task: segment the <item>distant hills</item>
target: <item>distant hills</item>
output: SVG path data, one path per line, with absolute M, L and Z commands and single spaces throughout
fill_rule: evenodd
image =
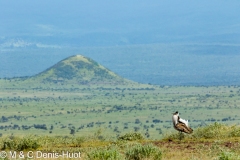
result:
M 67 58 L 59 62 L 51 67 L 40 73 L 34 76 L 28 78 L 26 79 L 30 80 L 47 83 L 65 83 L 90 84 L 122 84 L 131 82 L 119 76 L 113 72 L 106 68 L 101 65 L 95 61 L 89 58 L 85 57 L 81 55 L 76 55 Z
M 33 49 L 19 49 L 10 53 L 6 52 L 1 52 L 0 57 L 1 61 L 0 66 L 0 78 L 8 78 L 30 76 L 34 75 L 43 71 L 47 68 L 67 57 L 71 57 L 73 53 L 81 53 L 85 56 L 97 61 L 100 64 L 108 68 L 113 72 L 118 74 L 120 76 L 133 81 L 146 84 L 165 85 L 172 85 L 176 86 L 181 85 L 195 85 L 199 86 L 204 85 L 240 85 L 240 65 L 239 61 L 240 57 L 240 45 L 208 44 L 171 44 L 155 44 L 153 45 L 119 46 L 110 47 L 82 48 L 48 49 L 37 50 Z

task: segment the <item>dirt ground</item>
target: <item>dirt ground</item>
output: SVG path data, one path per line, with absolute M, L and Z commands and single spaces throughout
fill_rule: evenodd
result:
M 225 151 L 237 153 L 240 153 L 240 144 L 238 140 L 228 141 L 215 141 L 211 142 L 211 141 L 207 142 L 203 142 L 185 141 L 173 141 L 169 139 L 170 140 L 164 141 L 157 141 L 153 142 L 155 145 L 162 149 L 163 153 L 163 159 L 174 160 L 193 160 L 198 159 L 205 160 L 218 159 L 219 156 L 221 152 Z

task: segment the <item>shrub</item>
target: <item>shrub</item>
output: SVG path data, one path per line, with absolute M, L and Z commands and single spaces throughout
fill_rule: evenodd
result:
M 222 124 L 215 122 L 215 123 L 208 125 L 204 127 L 199 128 L 193 133 L 193 137 L 198 138 L 206 138 L 204 139 L 216 138 L 220 139 L 221 138 L 235 137 L 239 137 L 240 135 L 240 128 L 236 126 L 230 126 L 223 124 Z
M 150 160 L 150 159 L 155 160 L 161 160 L 162 158 L 162 153 L 159 148 L 156 148 L 158 147 L 151 145 L 153 144 L 144 145 L 138 144 L 132 147 L 133 148 L 128 149 L 126 153 L 125 152 L 126 159 L 131 160 L 137 160 L 146 159 L 146 158 Z
M 132 133 L 126 133 L 126 134 L 119 137 L 118 136 L 118 140 L 132 141 L 137 140 L 143 140 L 144 139 L 142 135 L 140 133 L 134 132 Z
M 30 136 L 21 138 L 13 137 L 12 137 L 4 139 L 1 143 L 2 143 L 2 148 L 0 148 L 4 150 L 7 149 L 12 149 L 18 151 L 24 150 L 27 149 L 36 149 L 41 146 L 40 145 L 37 138 L 33 136 Z
M 65 147 L 69 146 L 74 147 L 81 147 L 83 142 L 85 142 L 86 139 L 84 137 L 72 136 L 67 137 L 69 136 L 40 136 L 40 137 L 39 141 L 42 146 L 45 147 L 45 146 L 50 147 L 56 147 L 56 146 L 60 147 L 64 146 Z
M 195 131 L 194 132 L 193 137 L 198 138 L 207 138 L 205 139 L 214 138 L 223 138 L 224 135 L 225 137 L 225 133 L 227 129 L 227 126 L 223 124 L 217 123 L 215 121 L 215 123 L 208 125 L 204 127 L 199 128 Z
M 219 158 L 219 160 L 240 160 L 240 157 L 231 152 L 221 152 Z
M 229 134 L 229 137 L 240 137 L 240 128 L 235 125 L 233 126 L 231 126 L 231 130 Z
M 32 136 L 28 137 L 24 137 L 20 142 L 18 146 L 18 150 L 32 149 L 36 149 L 40 146 L 38 142 L 38 139 L 37 139 Z
M 104 148 L 106 149 L 98 149 L 91 152 L 87 154 L 89 160 L 119 160 L 123 159 L 122 155 L 116 150 L 118 149 L 108 149 Z

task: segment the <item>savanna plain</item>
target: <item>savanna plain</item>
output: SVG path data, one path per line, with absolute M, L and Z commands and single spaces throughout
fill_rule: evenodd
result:
M 20 79 L 5 79 L 0 80 L 0 102 L 1 114 L 0 125 L 1 133 L 0 144 L 1 150 L 6 152 L 15 151 L 19 153 L 23 150 L 25 154 L 29 151 L 37 152 L 36 151 L 60 153 L 64 151 L 81 153 L 81 159 L 198 159 L 240 159 L 240 146 L 239 142 L 240 138 L 239 116 L 240 90 L 240 86 L 159 86 L 135 83 L 130 83 L 123 85 L 106 85 L 96 84 L 92 85 L 74 84 L 64 84 L 60 82 L 43 84 Z M 182 137 L 177 131 L 173 129 L 171 117 L 174 111 L 180 112 L 180 117 L 189 120 L 190 127 L 194 129 L 193 134 Z M 60 157 L 57 159 L 74 159 L 74 157 Z M 55 159 L 51 156 L 46 158 L 48 159 Z M 37 159 L 46 159 L 42 156 Z M 12 159 L 9 156 L 4 159 Z

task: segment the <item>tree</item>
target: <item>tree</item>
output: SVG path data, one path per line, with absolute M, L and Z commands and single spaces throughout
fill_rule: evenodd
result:
M 135 119 L 135 124 L 137 124 L 141 123 L 139 119 Z
M 75 128 L 73 126 L 70 130 L 70 134 L 73 135 L 75 134 Z

